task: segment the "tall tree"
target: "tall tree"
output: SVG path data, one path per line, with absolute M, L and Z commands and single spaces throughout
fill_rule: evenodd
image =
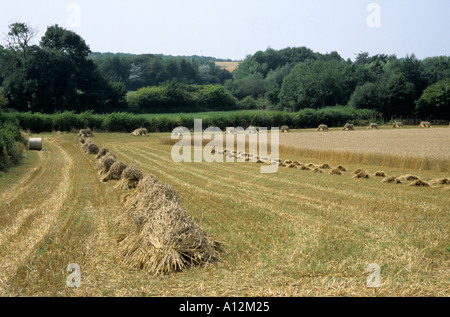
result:
M 117 99 L 117 92 L 123 93 L 118 86 L 113 86 L 100 75 L 94 62 L 88 58 L 90 50 L 83 39 L 75 33 L 55 25 L 50 27 L 42 38 L 39 46 L 31 46 L 24 40 L 15 48 L 11 47 L 1 54 L 0 69 L 5 76 L 4 85 L 4 92 L 12 107 L 21 111 L 26 110 L 48 112 L 53 112 L 63 110 L 70 110 L 81 111 L 91 109 L 98 111 L 106 111 L 123 104 L 122 98 Z M 19 39 L 28 39 L 29 29 L 12 24 L 10 33 Z M 15 54 L 17 49 L 24 50 L 27 54 Z M 5 59 L 13 62 L 6 68 Z

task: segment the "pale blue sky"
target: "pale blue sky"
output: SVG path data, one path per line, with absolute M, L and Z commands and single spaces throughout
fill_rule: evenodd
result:
M 174 0 L 154 1 L 132 0 L 0 0 L 0 36 L 8 32 L 8 24 L 17 21 L 26 22 L 39 29 L 39 40 L 49 25 L 58 24 L 74 31 L 82 36 L 93 51 L 135 53 L 158 53 L 176 55 L 200 55 L 234 59 L 243 59 L 247 55 L 270 47 L 277 49 L 305 46 L 322 53 L 337 51 L 342 57 L 353 59 L 358 52 L 367 51 L 372 55 L 380 53 L 395 54 L 400 57 L 415 53 L 418 58 L 450 54 L 450 0 L 431 0 L 427 1 L 409 0 L 306 0 L 226 0 Z M 368 27 L 367 18 L 376 11 L 367 12 L 370 3 L 375 3 L 379 6 L 380 27 Z M 80 9 L 79 14 L 68 10 L 72 2 Z

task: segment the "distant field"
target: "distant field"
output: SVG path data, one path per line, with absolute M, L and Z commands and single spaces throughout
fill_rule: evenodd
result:
M 239 66 L 240 62 L 215 62 L 216 66 L 220 67 L 221 68 L 229 71 L 232 72 Z
M 417 169 L 425 169 L 436 168 L 443 171 L 450 171 L 450 127 L 435 127 L 431 129 L 420 129 L 415 127 L 408 129 L 389 129 L 369 130 L 361 128 L 355 131 L 343 131 L 336 129 L 326 132 L 304 132 L 281 134 L 280 143 L 286 151 L 296 151 L 300 154 L 318 157 L 339 160 L 343 163 L 351 162 L 372 163 L 387 164 L 391 166 L 406 167 Z M 403 164 L 417 164 L 408 166 Z
M 280 168 L 276 174 L 261 174 L 259 163 L 176 163 L 171 160 L 171 146 L 160 141 L 170 134 L 155 134 L 139 138 L 119 133 L 99 133 L 92 139 L 100 146 L 107 146 L 123 163 L 136 165 L 143 171 L 174 187 L 184 208 L 210 236 L 224 243 L 225 249 L 220 262 L 159 277 L 142 270 L 128 269 L 118 264 L 115 258 L 117 227 L 116 218 L 126 210 L 121 200 L 130 192 L 114 188 L 115 182 L 103 183 L 97 173 L 95 157 L 81 152 L 75 134 L 67 133 L 40 134 L 44 141 L 44 151 L 31 152 L 23 163 L 0 177 L 0 296 L 215 296 L 219 297 L 250 296 L 448 296 L 450 255 L 450 198 L 447 184 L 427 188 L 382 183 L 373 173 L 381 169 L 389 175 L 415 174 L 426 181 L 440 177 L 450 177 L 448 173 L 359 164 L 344 164 L 348 171 L 340 175 L 330 175 L 326 168 L 320 174 L 296 169 Z M 81 268 L 81 288 L 66 287 L 68 263 L 78 263 Z M 367 288 L 367 265 L 377 263 L 381 269 L 381 288 Z M 316 164 L 329 163 L 335 168 L 339 163 L 284 152 L 281 158 Z M 306 132 L 283 136 L 283 142 L 288 138 L 326 138 Z M 364 168 L 372 176 L 368 179 L 355 179 L 352 172 L 358 168 Z M 373 131 L 360 133 L 374 138 Z

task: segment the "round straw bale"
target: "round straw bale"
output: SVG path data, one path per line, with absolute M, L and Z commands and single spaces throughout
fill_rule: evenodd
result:
M 324 124 L 320 124 L 317 130 L 317 131 L 322 132 L 328 132 L 329 130 L 328 126 Z
M 395 123 L 394 121 L 393 128 L 403 128 L 404 126 L 405 125 L 401 122 L 396 121 Z
M 386 173 L 382 171 L 378 171 L 373 174 L 375 177 L 386 177 Z
M 33 151 L 41 151 L 42 149 L 42 138 L 29 138 L 28 141 L 28 150 Z
M 377 123 L 370 123 L 370 126 L 369 124 L 368 129 L 379 129 L 379 127 Z

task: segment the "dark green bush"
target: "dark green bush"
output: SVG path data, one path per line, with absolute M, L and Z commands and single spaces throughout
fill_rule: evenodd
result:
M 25 149 L 25 141 L 21 135 L 19 125 L 17 121 L 6 116 L 0 113 L 0 170 L 4 170 L 18 163 L 22 157 L 23 153 Z

